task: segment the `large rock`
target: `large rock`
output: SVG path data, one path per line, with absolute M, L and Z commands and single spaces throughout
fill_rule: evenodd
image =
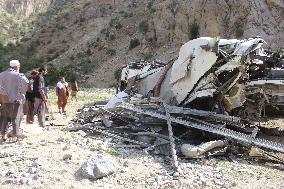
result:
M 108 160 L 105 156 L 101 155 L 93 155 L 95 156 L 91 156 L 86 162 L 85 161 L 79 170 L 79 174 L 84 178 L 93 179 L 98 179 L 112 174 L 117 171 L 117 166 L 112 161 Z

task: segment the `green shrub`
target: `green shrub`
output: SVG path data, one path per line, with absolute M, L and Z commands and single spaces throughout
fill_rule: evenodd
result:
M 86 53 L 88 56 L 92 55 L 92 52 L 90 48 L 88 48 L 86 52 Z
M 89 44 L 88 46 L 91 47 L 95 48 L 99 46 L 99 42 L 95 41 L 94 42 Z
M 129 3 L 127 7 L 130 8 L 132 7 L 135 8 L 137 7 L 137 2 L 135 1 L 131 1 L 130 5 Z
M 115 29 L 118 30 L 122 28 L 122 24 L 121 23 L 117 23 L 115 26 Z
M 76 56 L 78 57 L 76 58 L 83 58 L 84 56 L 84 55 L 82 52 L 78 52 Z
M 79 66 L 81 71 L 86 74 L 86 73 L 90 73 L 94 71 L 96 67 L 95 64 L 94 65 L 89 57 L 85 58 L 81 61 L 81 62 Z
M 62 16 L 67 20 L 69 20 L 70 16 L 69 12 L 66 13 Z
M 143 59 L 146 61 L 151 60 L 149 59 L 153 58 L 154 54 L 152 53 L 146 53 L 144 54 L 143 55 Z
M 48 54 L 52 54 L 57 51 L 56 50 L 56 49 L 52 48 L 53 49 L 49 49 L 47 52 Z
M 35 41 L 32 41 L 28 47 L 27 48 L 27 53 L 33 53 L 38 45 L 37 45 Z
M 38 68 L 44 65 L 44 61 L 43 58 L 39 57 L 35 57 L 28 59 L 24 60 L 24 61 L 21 65 L 21 71 L 23 72 L 27 72 L 33 69 Z
M 131 12 L 127 13 L 129 12 L 124 12 L 123 10 L 122 15 L 122 17 L 127 18 L 133 17 L 133 13 Z
M 59 80 L 57 79 L 61 76 L 64 76 L 68 82 L 69 81 L 73 79 L 72 78 L 76 77 L 76 70 L 75 66 L 71 64 L 69 65 L 64 65 L 59 67 L 49 64 L 51 65 L 47 65 L 48 75 L 46 78 L 47 83 L 51 85 L 53 85 Z
M 15 44 L 10 43 L 5 46 L 1 45 L 0 48 L 0 71 L 6 70 L 8 66 L 8 62 L 12 59 L 18 59 L 21 63 L 21 72 L 25 73 L 26 72 L 33 69 L 37 68 L 44 64 L 44 59 L 40 57 L 38 57 L 34 55 L 38 43 L 37 39 L 36 41 L 31 42 L 30 46 L 24 45 L 18 42 Z
M 114 71 L 114 76 L 117 81 L 119 82 L 121 77 L 121 72 L 122 70 L 118 68 Z
M 115 38 L 114 32 L 113 34 L 109 29 L 106 29 L 105 31 L 105 35 L 107 39 L 112 40 L 116 39 Z
M 122 27 L 121 23 L 120 23 L 118 18 L 116 17 L 114 18 L 112 18 L 109 24 L 110 27 L 115 27 L 115 29 L 119 30 L 119 29 L 123 28 Z
M 110 21 L 109 26 L 111 27 L 116 26 L 114 25 L 118 22 L 118 18 L 116 16 L 114 19 L 113 17 Z
M 157 9 L 153 8 L 154 1 L 153 0 L 149 2 L 148 2 L 147 6 L 148 10 L 152 13 L 156 12 L 156 10 Z
M 244 34 L 244 24 L 240 21 L 239 21 L 235 23 L 235 29 L 236 27 L 235 34 L 236 38 L 242 38 Z
M 103 34 L 106 33 L 107 29 L 105 28 L 104 28 L 99 32 Z
M 46 78 L 46 82 L 51 85 L 55 83 L 56 83 L 56 82 L 58 79 L 59 75 L 59 71 L 56 66 L 50 65 L 48 65 L 47 68 L 48 72 L 48 76 Z
M 104 7 L 100 7 L 100 9 L 99 9 L 102 14 L 105 14 L 106 12 L 106 8 Z
M 114 56 L 116 54 L 116 50 L 114 49 L 109 49 L 106 51 L 106 55 L 107 54 L 111 56 Z
M 110 34 L 110 30 L 109 32 L 108 28 L 105 32 L 106 37 L 109 38 Z
M 151 9 L 153 5 L 153 3 L 155 2 L 152 1 L 148 2 L 147 7 L 149 9 Z
M 87 1 L 84 5 L 84 8 L 89 7 L 87 6 L 91 5 L 91 4 L 90 0 L 88 3 Z
M 98 47 L 98 51 L 100 51 L 104 49 L 104 46 L 103 45 L 99 45 Z
M 59 30 L 63 30 L 67 28 L 61 24 L 57 23 L 55 27 Z
M 112 40 L 116 39 L 115 38 L 115 35 L 113 33 L 109 35 L 109 39 Z
M 139 39 L 135 38 L 136 39 L 131 39 L 130 42 L 129 46 L 129 50 L 133 49 L 138 46 L 140 45 L 140 43 Z
M 81 22 L 85 22 L 86 20 L 86 18 L 82 17 L 80 17 L 79 21 Z
M 145 19 L 144 21 L 140 22 L 138 27 L 139 31 L 143 33 L 147 33 L 149 29 L 149 25 L 147 21 Z
M 199 37 L 199 25 L 195 19 L 194 22 L 190 24 L 189 28 L 191 39 L 195 39 Z

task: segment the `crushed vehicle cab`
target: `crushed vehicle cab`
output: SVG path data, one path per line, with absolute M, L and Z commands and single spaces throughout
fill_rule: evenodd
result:
M 256 120 L 267 112 L 266 109 L 270 110 L 274 108 L 281 110 L 284 103 L 284 52 L 280 51 L 273 53 L 263 49 L 264 40 L 258 37 L 243 40 L 233 39 L 224 39 L 203 37 L 189 41 L 181 47 L 178 57 L 172 59 L 166 64 L 159 62 L 148 63 L 144 61 L 136 62 L 126 65 L 122 70 L 120 85 L 120 89 L 129 94 L 134 93 L 143 95 L 145 97 L 161 97 L 167 104 L 209 111 L 213 111 L 218 113 L 239 116 L 243 118 Z

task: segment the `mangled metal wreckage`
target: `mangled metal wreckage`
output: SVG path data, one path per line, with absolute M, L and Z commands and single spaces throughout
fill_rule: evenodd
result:
M 282 66 L 284 62 L 284 56 L 263 50 L 264 39 L 258 38 L 252 38 L 245 40 L 230 40 L 206 37 L 202 37 L 190 41 L 182 46 L 178 56 L 166 63 L 158 62 L 148 63 L 144 61 L 135 62 L 124 66 L 121 73 L 120 92 L 103 107 L 104 111 L 112 111 L 113 120 L 119 120 L 123 122 L 128 122 L 128 126 L 143 129 L 157 135 L 167 133 L 170 139 L 175 139 L 182 143 L 178 151 L 182 151 L 185 156 L 192 157 L 197 157 L 209 149 L 226 146 L 228 141 L 248 146 L 254 146 L 284 153 L 284 146 L 280 144 L 257 137 L 259 128 L 250 126 L 251 122 L 259 119 L 266 111 L 267 107 L 281 109 L 284 101 L 284 70 Z M 172 155 L 176 154 L 173 140 L 169 140 Z M 160 128 L 161 124 L 168 125 L 166 132 Z M 198 131 L 200 134 L 191 134 Z M 220 141 L 216 139 L 225 139 Z M 159 143 L 153 146 L 159 146 Z
M 279 109 L 284 103 L 284 69 L 281 69 L 283 62 L 280 57 L 278 62 L 271 54 L 266 54 L 262 47 L 264 40 L 260 38 L 256 38 L 245 40 L 231 40 L 203 37 L 188 42 L 181 47 L 178 58 L 172 60 L 166 65 L 147 64 L 142 67 L 136 63 L 128 65 L 122 70 L 121 81 L 122 90 L 128 92 L 141 94 L 144 96 L 159 96 L 168 104 L 176 106 L 193 108 L 198 109 L 237 116 L 250 119 L 258 119 L 268 105 L 275 106 Z

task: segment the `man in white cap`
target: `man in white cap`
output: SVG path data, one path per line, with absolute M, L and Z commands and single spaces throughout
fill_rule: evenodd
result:
M 19 134 L 19 129 L 21 120 L 23 113 L 23 105 L 25 101 L 25 95 L 28 88 L 28 79 L 21 73 L 19 73 L 20 67 L 20 62 L 17 60 L 11 60 L 9 69 L 5 71 L 0 73 L 0 126 L 2 138 L 4 141 L 8 138 L 7 134 L 9 122 L 11 122 L 13 128 L 13 132 L 12 141 L 15 142 L 17 141 Z

